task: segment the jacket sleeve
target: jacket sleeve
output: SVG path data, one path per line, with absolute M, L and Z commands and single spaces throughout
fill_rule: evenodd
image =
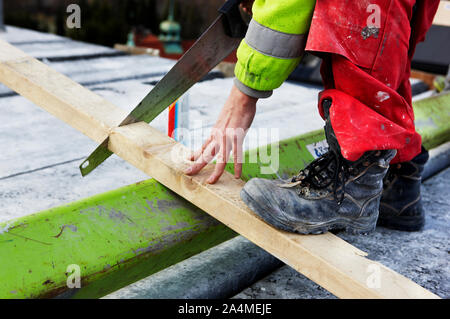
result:
M 315 0 L 255 0 L 253 7 L 253 17 L 250 23 L 246 36 L 242 41 L 237 52 L 238 61 L 235 68 L 235 85 L 245 94 L 259 98 L 269 97 L 274 89 L 278 88 L 287 78 L 299 63 L 304 51 L 307 33 L 309 29 L 315 5 Z

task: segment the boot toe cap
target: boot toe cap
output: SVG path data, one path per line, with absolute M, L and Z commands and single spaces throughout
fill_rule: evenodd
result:
M 255 178 L 246 183 L 240 194 L 243 201 L 259 216 L 265 221 L 279 229 L 290 231 L 297 231 L 296 228 L 299 222 L 299 218 L 302 219 L 300 213 L 302 209 L 298 207 L 301 201 L 298 197 L 294 190 L 282 188 L 277 185 L 282 182 L 268 180 L 266 179 Z

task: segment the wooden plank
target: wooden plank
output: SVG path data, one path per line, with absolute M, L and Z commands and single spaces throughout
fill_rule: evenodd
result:
M 111 129 L 120 123 L 121 119 L 126 116 L 126 112 L 63 75 L 51 69 L 47 66 L 6 42 L 0 41 L 0 61 L 1 65 L 0 74 L 2 83 L 46 110 L 95 141 L 100 142 L 107 137 Z
M 144 54 L 152 56 L 159 56 L 161 52 L 157 49 L 144 47 L 135 47 L 122 44 L 114 44 L 114 49 L 133 55 L 142 55 Z
M 438 25 L 450 27 L 450 1 L 440 1 L 438 9 L 434 18 L 433 23 L 434 25 Z
M 187 164 L 171 154 L 184 147 L 174 141 L 145 123 L 139 123 L 119 128 L 115 127 L 124 117 L 123 111 L 93 93 L 6 43 L 0 41 L 0 81 L 96 141 L 110 135 L 109 148 L 118 155 L 228 226 L 261 247 L 337 296 L 345 298 L 436 298 L 437 296 L 403 276 L 366 257 L 364 253 L 331 233 L 317 236 L 305 236 L 288 233 L 277 230 L 260 219 L 240 200 L 239 193 L 245 182 L 236 179 L 227 172 L 217 185 L 207 185 L 204 181 L 213 168 L 210 164 L 199 176 L 190 177 L 183 174 L 182 170 Z M 380 285 L 371 286 L 371 280 L 374 268 Z
M 430 73 L 413 69 L 412 71 L 411 69 L 411 78 L 413 78 L 421 80 L 428 85 L 429 89 L 432 90 L 434 89 L 434 80 L 436 76 L 435 74 Z

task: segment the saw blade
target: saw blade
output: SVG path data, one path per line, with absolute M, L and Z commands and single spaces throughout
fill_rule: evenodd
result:
M 156 85 L 147 95 L 118 126 L 122 126 L 142 121 L 148 123 L 151 121 L 195 84 L 211 71 L 214 67 L 222 61 L 234 50 L 238 47 L 241 39 L 228 36 L 225 27 L 224 21 L 225 17 L 222 13 L 214 22 L 161 80 Z M 81 175 L 85 176 L 92 171 L 106 159 L 113 154 L 108 148 L 109 138 L 106 138 L 97 148 L 80 166 Z

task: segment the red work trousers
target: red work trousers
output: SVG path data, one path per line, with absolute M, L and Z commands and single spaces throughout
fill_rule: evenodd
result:
M 424 40 L 439 4 L 439 0 L 317 0 L 307 44 L 306 50 L 323 57 L 321 72 L 326 89 L 319 94 L 319 111 L 323 118 L 322 99 L 331 99 L 330 120 L 341 149 L 342 154 L 347 160 L 355 161 L 366 151 L 375 150 L 396 149 L 398 153 L 391 163 L 409 161 L 421 151 L 421 137 L 415 130 L 411 96 L 410 76 L 411 60 L 417 43 Z

